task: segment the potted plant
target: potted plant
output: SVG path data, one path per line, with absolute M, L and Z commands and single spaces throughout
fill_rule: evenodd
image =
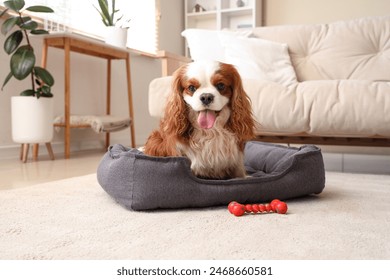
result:
M 26 79 L 30 79 L 30 87 L 22 91 L 19 96 L 12 96 L 11 101 L 12 138 L 15 142 L 24 144 L 29 143 L 47 143 L 51 141 L 53 136 L 53 95 L 50 90 L 54 83 L 53 76 L 45 69 L 35 65 L 36 59 L 33 46 L 31 45 L 30 38 L 31 34 L 47 34 L 47 31 L 38 28 L 38 23 L 29 16 L 24 16 L 23 11 L 50 13 L 54 11 L 50 8 L 45 6 L 32 6 L 25 8 L 25 4 L 24 0 L 10 0 L 4 2 L 5 10 L 0 14 L 0 18 L 6 15 L 9 17 L 3 20 L 1 28 L 1 33 L 6 36 L 4 44 L 4 50 L 10 57 L 10 71 L 3 83 L 2 90 L 9 81 L 14 78 L 20 81 Z
M 112 45 L 124 48 L 126 47 L 127 39 L 127 32 L 128 26 L 126 26 L 127 21 L 123 21 L 123 15 L 116 17 L 119 11 L 120 10 L 116 9 L 115 0 L 111 0 L 110 6 L 107 0 L 98 0 L 99 8 L 94 6 L 100 15 L 103 23 L 106 27 L 106 31 L 105 42 Z

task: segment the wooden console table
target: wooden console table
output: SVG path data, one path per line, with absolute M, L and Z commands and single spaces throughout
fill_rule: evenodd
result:
M 75 52 L 102 58 L 107 60 L 107 84 L 106 107 L 106 114 L 110 115 L 111 109 L 111 60 L 124 59 L 126 66 L 128 103 L 129 111 L 129 116 L 131 121 L 130 126 L 131 146 L 135 147 L 134 115 L 133 110 L 132 92 L 130 66 L 130 54 L 127 50 L 106 44 L 98 40 L 87 38 L 83 36 L 73 34 L 64 33 L 58 34 L 48 35 L 44 37 L 44 41 L 42 55 L 42 67 L 46 68 L 47 64 L 48 47 L 52 47 L 64 49 L 65 57 L 65 71 L 65 90 L 64 94 L 65 98 L 65 105 L 64 110 L 65 120 L 64 124 L 60 124 L 65 128 L 64 142 L 65 140 L 65 158 L 70 158 L 70 131 L 73 127 L 77 128 L 79 126 L 72 126 L 70 122 L 71 107 L 70 96 L 71 98 L 70 85 L 70 75 L 71 71 L 70 66 L 70 53 Z M 110 139 L 109 133 L 106 133 L 106 147 L 108 147 Z

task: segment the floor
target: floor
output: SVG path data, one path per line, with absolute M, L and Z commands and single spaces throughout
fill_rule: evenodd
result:
M 97 167 L 104 154 L 102 150 L 94 151 L 87 151 L 72 153 L 70 159 L 64 159 L 63 156 L 56 154 L 56 159 L 52 161 L 49 157 L 44 155 L 40 157 L 38 161 L 34 161 L 30 158 L 26 164 L 16 159 L 8 159 L 0 160 L 0 189 L 8 189 L 28 186 L 46 182 L 95 173 L 96 173 Z
M 95 173 L 97 169 L 98 165 L 104 154 L 104 150 L 93 150 L 89 151 L 76 152 L 72 153 L 70 159 L 64 159 L 63 156 L 56 154 L 56 158 L 53 162 L 47 155 L 40 156 L 39 161 L 34 161 L 30 158 L 27 163 L 23 163 L 16 159 L 4 159 L 0 160 L 0 190 L 29 186 L 50 181 L 58 180 Z M 323 153 L 325 168 L 327 171 L 331 171 L 351 173 L 390 174 L 390 155 L 359 154 L 330 153 L 325 151 Z

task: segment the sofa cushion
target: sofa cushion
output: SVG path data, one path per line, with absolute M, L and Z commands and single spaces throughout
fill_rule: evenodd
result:
M 388 71 L 390 62 L 390 45 L 389 41 L 390 33 L 390 16 L 384 16 L 382 17 L 368 17 L 354 20 L 340 21 L 328 24 L 298 25 L 259 27 L 253 29 L 253 35 L 256 37 L 281 43 L 288 44 L 292 62 L 299 81 L 327 79 L 331 80 L 340 79 L 354 79 L 383 80 L 390 81 L 390 71 Z
M 233 64 L 236 67 L 242 78 L 263 80 L 272 81 L 287 86 L 297 83 L 296 75 L 289 56 L 287 44 L 281 44 L 266 40 L 254 38 L 242 38 L 227 36 L 223 33 L 218 35 L 225 50 L 225 63 Z
M 165 109 L 165 106 L 168 95 L 171 93 L 172 83 L 173 79 L 172 76 L 167 76 L 165 77 L 157 78 L 151 81 L 149 85 L 148 96 L 148 107 L 149 113 L 152 117 L 156 117 L 158 118 L 162 117 Z
M 390 137 L 390 83 L 386 82 L 376 82 L 364 80 L 326 80 L 302 82 L 290 87 L 286 87 L 273 83 L 251 80 L 243 80 L 244 88 L 251 99 L 254 114 L 261 125 L 261 134 L 278 134 L 282 135 L 307 134 L 314 136 L 347 137 L 371 137 L 375 136 Z
M 297 82 L 294 68 L 292 67 L 287 45 L 257 38 L 248 38 L 252 34 L 251 30 L 215 30 L 193 29 L 187 29 L 181 33 L 186 39 L 190 52 L 191 57 L 194 61 L 203 60 L 212 60 L 219 61 L 235 65 L 243 78 L 249 78 L 265 80 L 280 83 L 286 86 Z
M 195 61 L 200 60 L 207 60 L 224 61 L 225 57 L 225 52 L 223 47 L 219 38 L 219 33 L 224 33 L 225 36 L 234 37 L 247 37 L 252 34 L 252 30 L 222 31 L 216 30 L 194 29 L 186 29 L 181 34 L 186 40 L 190 53 L 191 58 Z

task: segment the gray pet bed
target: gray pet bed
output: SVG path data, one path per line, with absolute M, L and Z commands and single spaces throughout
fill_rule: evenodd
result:
M 104 156 L 97 170 L 97 178 L 102 188 L 120 204 L 129 209 L 138 210 L 143 210 L 175 208 L 202 207 L 225 205 L 234 200 L 243 203 L 251 203 L 268 202 L 276 198 L 283 200 L 313 194 L 321 193 L 325 185 L 325 173 L 322 155 L 319 148 L 309 145 L 298 148 L 292 148 L 258 142 L 248 142 L 245 148 L 245 165 L 247 172 L 250 177 L 225 180 L 209 180 L 197 178 L 191 173 L 189 159 L 182 157 L 156 157 L 148 156 L 136 149 L 130 149 L 118 144 L 110 147 L 108 152 Z

